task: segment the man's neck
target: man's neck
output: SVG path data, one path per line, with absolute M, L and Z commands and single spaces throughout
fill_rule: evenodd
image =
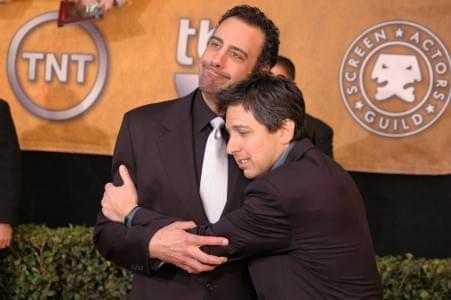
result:
M 293 147 L 295 145 L 296 141 L 294 141 L 284 147 L 284 148 L 281 152 L 278 158 L 273 165 L 271 169 L 272 170 L 273 170 L 279 167 L 284 164 L 286 160 L 288 155 Z
M 216 94 L 205 93 L 201 91 L 202 97 L 207 106 L 215 113 L 218 114 L 217 107 L 217 103 Z

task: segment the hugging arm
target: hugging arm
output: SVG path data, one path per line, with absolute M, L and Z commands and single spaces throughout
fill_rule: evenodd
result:
M 214 255 L 228 257 L 229 261 L 232 261 L 255 255 L 266 254 L 286 251 L 291 242 L 291 231 L 289 222 L 286 214 L 278 198 L 278 194 L 275 188 L 268 182 L 262 180 L 258 180 L 250 184 L 246 191 L 246 197 L 242 207 L 224 216 L 216 224 L 204 224 L 196 228 L 195 233 L 203 235 L 208 235 L 223 236 L 229 240 L 229 245 L 225 247 L 203 247 L 203 250 Z
M 224 262 L 225 258 L 208 255 L 200 250 L 201 245 L 221 245 L 225 242 L 224 238 L 199 236 L 184 231 L 195 226 L 194 222 L 180 222 L 179 218 L 165 216 L 149 208 L 141 207 L 135 214 L 132 226 L 126 226 L 123 219 L 130 209 L 138 205 L 138 198 L 135 185 L 134 186 L 136 164 L 130 130 L 130 122 L 126 117 L 121 127 L 115 151 L 113 162 L 114 177 L 113 183 L 105 185 L 105 191 L 102 203 L 102 212 L 99 213 L 95 227 L 94 240 L 96 247 L 103 256 L 114 263 L 133 271 L 143 272 L 149 275 L 159 271 L 162 262 L 170 263 L 190 273 L 196 273 L 213 270 L 216 266 Z M 153 201 L 171 201 L 174 199 L 165 199 L 163 194 Z

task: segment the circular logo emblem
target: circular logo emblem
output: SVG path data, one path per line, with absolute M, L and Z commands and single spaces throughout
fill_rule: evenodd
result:
M 106 81 L 108 64 L 108 54 L 106 45 L 100 33 L 93 24 L 85 23 L 78 26 L 69 26 L 57 29 L 56 22 L 58 16 L 57 12 L 50 12 L 36 17 L 30 20 L 19 29 L 13 38 L 9 48 L 7 70 L 11 86 L 19 101 L 32 113 L 42 118 L 50 120 L 63 120 L 72 118 L 81 114 L 91 107 L 98 98 Z M 42 43 L 47 39 L 53 40 L 53 42 Z
M 425 27 L 408 21 L 389 21 L 371 27 L 357 37 L 348 49 L 341 64 L 340 75 L 340 87 L 342 98 L 348 110 L 356 122 L 371 132 L 386 137 L 402 137 L 414 135 L 430 127 L 445 112 L 451 97 L 451 60 L 447 49 L 437 36 Z

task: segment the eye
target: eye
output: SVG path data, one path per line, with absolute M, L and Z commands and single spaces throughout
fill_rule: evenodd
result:
M 412 70 L 412 66 L 410 65 L 407 67 L 405 68 L 408 70 Z
M 231 50 L 230 55 L 233 59 L 242 61 L 243 59 L 244 61 L 244 55 L 240 52 L 235 50 Z
M 387 69 L 388 67 L 384 64 L 382 64 L 382 69 Z
M 211 39 L 208 43 L 208 47 L 213 48 L 219 48 L 221 46 L 220 42 L 214 39 Z
M 244 137 L 248 135 L 249 135 L 249 131 L 245 130 L 247 131 L 243 130 L 240 130 L 242 131 L 238 131 L 238 135 L 242 137 Z

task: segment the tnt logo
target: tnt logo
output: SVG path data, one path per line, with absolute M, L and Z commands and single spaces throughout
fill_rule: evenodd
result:
M 214 30 L 210 25 L 210 20 L 204 19 L 200 20 L 199 29 L 191 27 L 190 20 L 186 18 L 181 18 L 179 24 L 179 32 L 177 44 L 177 62 L 184 67 L 192 67 L 195 63 L 195 55 L 193 58 L 192 52 L 196 53 L 198 58 L 202 55 L 206 48 L 207 43 Z M 175 84 L 177 93 L 179 97 L 186 95 L 194 90 L 198 85 L 198 73 L 178 72 L 180 73 L 175 73 Z M 197 36 L 197 47 L 192 51 L 193 45 L 192 40 Z
M 22 26 L 15 35 L 9 47 L 8 60 L 8 75 L 12 88 L 20 102 L 32 113 L 42 118 L 52 120 L 63 120 L 73 118 L 81 114 L 91 107 L 98 98 L 106 81 L 108 62 L 108 55 L 105 43 L 99 32 L 93 24 L 83 24 L 79 26 L 69 26 L 60 28 L 56 27 L 57 13 L 51 12 L 39 16 L 31 20 Z
M 422 26 L 409 21 L 391 21 L 376 25 L 364 32 L 353 41 L 342 62 L 340 73 L 340 87 L 343 100 L 352 117 L 363 127 L 376 134 L 388 137 L 403 137 L 416 134 L 432 126 L 446 110 L 451 98 L 451 62 L 448 51 L 439 38 L 429 30 Z

